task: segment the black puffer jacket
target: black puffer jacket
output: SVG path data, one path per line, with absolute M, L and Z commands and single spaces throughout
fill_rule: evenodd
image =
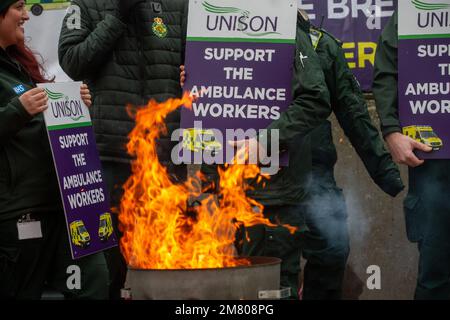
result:
M 93 105 L 91 109 L 98 147 L 102 160 L 125 161 L 129 159 L 125 151 L 127 136 L 135 125 L 127 113 L 126 104 L 141 105 L 146 104 L 149 99 L 155 99 L 160 102 L 172 97 L 181 96 L 181 89 L 179 81 L 179 67 L 182 63 L 184 30 L 183 26 L 187 1 L 183 0 L 147 0 L 139 4 L 126 24 L 119 19 L 118 0 L 72 0 L 73 4 L 79 6 L 81 13 L 81 28 L 73 28 L 70 18 L 73 14 L 69 13 L 64 21 L 59 42 L 59 59 L 62 67 L 72 79 L 87 81 L 93 94 Z M 170 152 L 174 144 L 167 137 L 161 139 L 159 145 L 159 157 L 162 162 L 170 162 Z M 169 130 L 169 138 L 172 131 L 179 127 L 180 115 L 178 111 L 169 116 L 166 123 Z

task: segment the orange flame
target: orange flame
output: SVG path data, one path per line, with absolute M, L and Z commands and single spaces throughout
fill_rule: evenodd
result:
M 258 177 L 260 169 L 255 165 L 231 165 L 220 171 L 220 197 L 207 196 L 196 209 L 194 213 L 188 211 L 187 204 L 190 196 L 199 196 L 201 192 L 196 179 L 190 179 L 184 183 L 176 184 L 171 181 L 166 169 L 158 161 L 155 141 L 163 133 L 167 131 L 164 121 L 167 115 L 183 105 L 190 108 L 192 104 L 192 98 L 186 93 L 182 99 L 172 99 L 160 104 L 150 100 L 147 107 L 138 110 L 135 116 L 136 126 L 129 136 L 130 140 L 127 146 L 129 154 L 136 158 L 132 165 L 132 175 L 124 186 L 124 194 L 121 202 L 119 217 L 122 234 L 121 249 L 129 266 L 141 269 L 194 269 L 231 267 L 250 263 L 246 259 L 237 259 L 234 244 L 235 234 L 239 223 L 249 226 L 259 224 L 274 225 L 269 221 L 262 216 L 263 206 L 247 196 L 245 191 L 250 187 L 246 184 L 246 179 Z

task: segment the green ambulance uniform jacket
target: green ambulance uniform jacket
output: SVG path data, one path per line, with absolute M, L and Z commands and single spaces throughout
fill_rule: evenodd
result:
M 344 53 L 341 47 L 341 42 L 325 31 L 313 27 L 310 34 L 313 44 L 319 57 L 331 97 L 331 107 L 340 125 L 361 159 L 374 182 L 384 191 L 393 196 L 401 192 L 404 188 L 397 165 L 392 160 L 391 156 L 386 150 L 378 132 L 371 120 L 366 102 L 359 84 L 348 66 Z M 332 139 L 329 122 L 314 130 L 311 135 L 313 164 L 314 168 L 322 168 L 331 172 L 337 160 L 337 154 Z
M 326 120 L 331 112 L 329 93 L 319 59 L 313 48 L 309 34 L 310 23 L 304 20 L 299 13 L 297 23 L 296 46 L 293 80 L 293 101 L 289 108 L 281 114 L 280 118 L 271 124 L 267 129 L 278 129 L 280 137 L 280 148 L 289 151 L 289 166 L 281 168 L 279 172 L 266 181 L 264 187 L 259 185 L 252 191 L 248 192 L 249 196 L 266 206 L 297 205 L 307 196 L 306 187 L 311 170 L 311 142 L 307 134 Z
M 19 64 L 11 59 L 4 50 L 0 47 L 0 221 L 19 217 L 25 213 L 52 211 L 62 209 L 50 147 L 42 113 L 33 117 L 29 115 L 19 100 L 20 95 L 36 86 L 28 75 Z
M 93 104 L 91 110 L 97 145 L 102 161 L 130 162 L 125 147 L 128 140 L 127 136 L 135 126 L 134 120 L 127 114 L 126 105 L 130 104 L 139 106 L 144 105 L 151 99 L 162 102 L 168 99 L 181 96 L 180 75 L 179 67 L 182 63 L 186 19 L 187 1 L 182 0 L 166 0 L 155 2 L 145 0 L 137 5 L 135 11 L 130 17 L 130 22 L 126 23 L 119 20 L 118 0 L 73 0 L 72 4 L 80 7 L 81 19 L 81 28 L 70 28 L 70 12 L 66 17 L 62 27 L 59 43 L 59 61 L 64 71 L 74 80 L 87 81 L 93 97 Z M 169 134 L 158 141 L 158 155 L 161 162 L 166 165 L 171 163 L 170 154 L 176 143 L 170 140 L 171 133 L 179 128 L 180 111 L 176 110 L 165 119 Z
M 373 92 L 375 97 L 377 109 L 381 124 L 381 130 L 384 137 L 395 132 L 402 132 L 399 120 L 398 109 L 398 32 L 398 16 L 395 12 L 383 31 L 378 44 L 376 55 L 374 73 Z

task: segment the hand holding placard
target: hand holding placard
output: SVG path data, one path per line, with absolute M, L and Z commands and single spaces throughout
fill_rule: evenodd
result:
M 46 93 L 43 88 L 34 88 L 21 95 L 19 99 L 21 103 L 27 112 L 32 116 L 34 116 L 44 111 L 48 108 L 48 98 Z

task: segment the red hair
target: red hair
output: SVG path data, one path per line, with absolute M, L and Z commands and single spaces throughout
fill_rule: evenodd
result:
M 55 79 L 47 79 L 44 74 L 44 70 L 42 64 L 39 63 L 34 53 L 23 43 L 19 44 L 10 46 L 5 49 L 9 56 L 17 60 L 20 64 L 30 76 L 34 83 L 42 83 L 51 82 Z M 4 17 L 7 13 L 10 7 L 10 6 L 0 11 L 0 15 Z
M 34 83 L 45 83 L 53 81 L 53 79 L 47 79 L 44 73 L 43 67 L 38 61 L 34 53 L 24 43 L 19 45 L 15 45 L 9 46 L 6 50 L 9 56 L 17 60 L 20 64 L 30 76 Z
M 44 74 L 44 69 L 37 59 L 33 52 L 23 43 L 20 44 L 10 46 L 5 50 L 11 58 L 13 58 L 19 62 L 20 64 L 30 76 L 34 83 L 50 82 L 54 80 L 47 79 Z M 5 16 L 11 6 L 10 6 L 0 11 L 0 15 Z

